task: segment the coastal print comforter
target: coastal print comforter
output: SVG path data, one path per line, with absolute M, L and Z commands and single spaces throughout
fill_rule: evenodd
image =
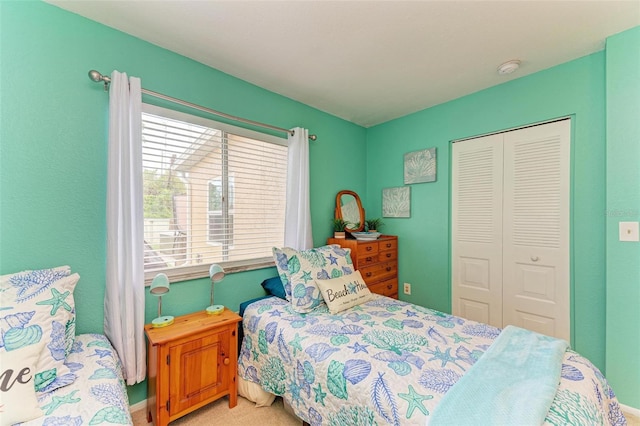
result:
M 69 426 L 92 425 L 132 425 L 125 383 L 123 378 L 121 365 L 118 357 L 110 343 L 104 335 L 98 334 L 81 334 L 76 337 L 71 351 L 65 363 L 72 373 L 77 376 L 72 384 L 65 386 L 39 396 L 38 401 L 45 416 L 20 424 L 26 426 Z
M 483 354 L 502 330 L 494 327 L 374 294 L 373 300 L 333 315 L 324 307 L 307 314 L 295 313 L 287 301 L 273 297 L 250 304 L 243 315 L 244 336 L 239 359 L 238 374 L 245 379 L 258 384 L 265 390 L 285 398 L 299 417 L 312 425 L 425 425 L 443 396 Z M 550 425 L 590 425 L 601 424 L 622 425 L 626 423 L 612 389 L 598 369 L 589 360 L 569 349 L 563 359 L 561 380 L 553 403 L 544 422 Z

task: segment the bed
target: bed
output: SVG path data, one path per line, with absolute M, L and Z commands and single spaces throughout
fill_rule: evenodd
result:
M 99 334 L 75 334 L 76 319 L 73 292 L 80 278 L 78 274 L 72 274 L 69 265 L 56 268 L 24 271 L 18 273 L 0 276 L 0 387 L 0 426 L 18 423 L 29 426 L 54 425 L 74 426 L 87 425 L 132 425 L 126 388 L 119 358 L 106 336 Z
M 86 425 L 108 424 L 129 425 L 133 424 L 130 414 L 128 400 L 120 363 L 115 351 L 105 336 L 100 334 L 81 334 L 76 337 L 70 354 L 67 359 L 66 364 L 77 377 L 73 383 L 42 395 L 38 398 L 38 402 L 43 412 L 44 416 L 21 424 L 26 426 L 55 425 L 75 426 Z
M 244 380 L 285 399 L 299 418 L 312 425 L 358 425 L 371 424 L 422 425 L 430 423 L 444 397 L 481 358 L 501 333 L 501 329 L 379 295 L 372 295 L 370 300 L 337 313 L 331 313 L 325 304 L 305 313 L 296 312 L 291 302 L 277 297 L 268 297 L 254 302 L 246 307 L 243 317 L 243 339 L 239 355 L 238 374 Z M 584 425 L 601 424 L 622 425 L 626 423 L 613 391 L 605 378 L 589 360 L 569 348 L 561 357 L 561 378 L 543 423 L 550 425 Z

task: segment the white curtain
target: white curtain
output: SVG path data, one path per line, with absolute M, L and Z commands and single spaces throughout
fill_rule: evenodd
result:
M 285 246 L 301 250 L 313 248 L 310 207 L 309 184 L 309 153 L 308 130 L 298 127 L 293 129 L 294 135 L 288 137 L 288 163 L 286 197 L 285 218 L 285 233 L 284 242 Z
M 144 329 L 144 254 L 142 159 L 141 124 L 141 84 L 139 79 L 114 71 L 111 76 L 110 95 L 107 192 L 107 252 L 104 331 L 116 350 L 124 367 L 125 378 L 128 386 L 143 381 L 146 375 L 146 363 Z

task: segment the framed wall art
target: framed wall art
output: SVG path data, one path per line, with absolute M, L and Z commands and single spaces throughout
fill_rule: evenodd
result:
M 382 212 L 383 217 L 410 218 L 410 187 L 405 186 L 403 187 L 383 188 L 382 193 Z
M 406 153 L 404 156 L 404 183 L 409 184 L 431 182 L 436 181 L 436 148 L 434 147 L 428 149 Z

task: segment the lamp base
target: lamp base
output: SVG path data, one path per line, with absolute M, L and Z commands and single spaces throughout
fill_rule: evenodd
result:
M 152 327 L 155 328 L 159 328 L 168 326 L 174 323 L 174 317 L 172 316 L 161 316 L 152 320 Z
M 212 305 L 206 308 L 206 310 L 207 314 L 212 315 L 217 315 L 221 314 L 224 310 L 224 306 L 222 305 Z

